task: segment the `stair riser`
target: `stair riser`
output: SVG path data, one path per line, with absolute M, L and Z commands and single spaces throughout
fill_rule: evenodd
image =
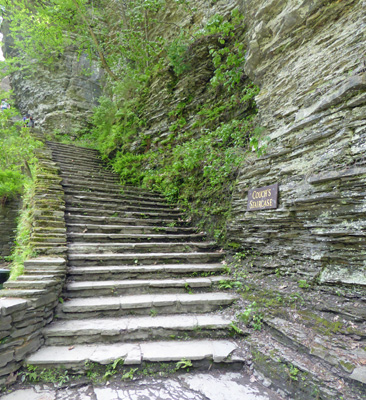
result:
M 58 164 L 61 168 L 66 167 L 73 168 L 77 168 L 82 170 L 85 168 L 101 168 L 106 169 L 109 167 L 107 166 L 97 159 L 88 158 L 68 157 L 67 158 L 56 156 L 55 159 Z
M 156 233 L 163 234 L 168 234 L 166 233 L 175 234 L 184 234 L 188 232 L 183 229 L 176 228 L 174 231 L 168 228 L 162 228 L 157 231 L 152 227 L 127 226 L 123 227 L 117 227 L 115 228 L 106 226 L 102 228 L 100 227 L 96 227 L 84 225 L 78 226 L 68 226 L 68 233 L 86 233 L 83 231 L 87 230 L 87 233 L 93 233 L 116 234 L 158 234 Z
M 64 188 L 64 192 L 69 195 L 77 195 L 90 194 L 91 196 L 110 197 L 122 198 L 126 201 L 136 202 L 141 201 L 154 204 L 161 204 L 167 207 L 167 204 L 163 198 L 158 196 L 141 194 L 133 194 L 122 192 L 120 188 L 116 185 L 111 185 L 111 187 L 98 186 L 89 184 L 86 184 L 85 186 L 69 184 L 64 181 L 63 180 L 62 184 Z
M 93 281 L 120 280 L 141 279 L 169 279 L 193 276 L 186 269 L 180 270 L 170 270 L 166 271 L 162 270 L 141 272 L 136 272 L 132 271 L 124 272 L 110 271 L 106 272 L 102 271 L 88 271 L 86 274 L 74 269 L 69 270 L 69 275 L 73 281 L 86 281 L 84 280 Z M 222 269 L 206 268 L 202 268 L 199 270 L 195 271 L 195 276 L 204 276 L 202 277 L 217 275 L 221 275 L 223 271 Z
M 181 329 L 183 330 L 175 329 L 151 328 L 147 330 L 141 328 L 132 332 L 124 331 L 117 335 L 103 335 L 99 334 L 91 335 L 76 335 L 69 337 L 65 336 L 61 337 L 54 337 L 46 336 L 45 345 L 64 345 L 84 344 L 107 343 L 123 343 L 129 341 L 154 340 L 185 339 L 183 340 L 192 339 L 196 339 L 208 337 L 213 338 L 219 338 L 227 336 L 227 329 L 198 329 L 194 330 Z
M 125 203 L 121 202 L 101 202 L 101 203 L 90 201 L 75 199 L 70 199 L 69 202 L 67 198 L 67 207 L 83 209 L 84 208 L 88 208 L 95 209 L 95 211 L 99 211 L 100 216 L 105 210 L 117 212 L 121 212 L 122 211 L 131 213 L 136 216 L 142 218 L 148 218 L 152 217 L 159 218 L 167 217 L 172 218 L 181 218 L 182 216 L 181 212 L 179 211 L 170 210 L 169 208 L 165 209 L 157 210 L 152 207 L 147 207 L 135 205 L 129 205 Z
M 119 214 L 117 217 L 106 217 L 102 218 L 98 215 L 86 215 L 74 214 L 67 212 L 65 215 L 66 222 L 70 224 L 107 225 L 131 226 L 152 225 L 159 225 L 159 230 L 154 230 L 155 233 L 164 232 L 164 228 L 160 228 L 160 226 L 166 226 L 173 223 L 178 225 L 183 225 L 184 223 L 180 223 L 173 219 L 162 219 L 164 220 L 153 219 L 129 218 L 123 218 L 124 213 Z M 185 232 L 195 232 L 195 229 L 191 228 L 185 228 L 188 230 Z
M 70 290 L 66 287 L 62 297 L 66 298 L 90 297 L 97 296 L 121 296 L 126 295 L 149 294 L 171 294 L 176 293 L 183 294 L 188 292 L 201 293 L 202 291 L 209 292 L 218 285 L 213 284 L 203 284 L 199 287 L 198 285 L 193 288 L 187 287 L 186 289 L 184 285 L 166 286 L 150 286 L 148 285 L 119 287 L 99 288 L 78 289 Z M 154 279 L 158 278 L 155 274 Z
M 78 195 L 74 195 L 66 194 L 65 199 L 67 203 L 72 204 L 101 204 L 106 207 L 110 203 L 113 207 L 118 206 L 123 206 L 133 210 L 156 210 L 154 209 L 164 210 L 165 212 L 180 213 L 182 212 L 178 210 L 174 210 L 171 206 L 170 208 L 167 204 L 161 203 L 157 203 L 140 200 L 134 200 L 124 199 L 122 195 L 112 195 L 107 197 L 97 196 L 93 194 L 85 193 L 79 193 Z
M 144 197 L 149 197 L 161 200 L 165 200 L 164 196 L 157 192 L 146 191 L 146 190 L 137 187 L 135 188 L 131 188 L 121 184 L 118 180 L 109 183 L 107 182 L 102 182 L 99 180 L 95 180 L 94 183 L 92 182 L 87 183 L 71 177 L 67 178 L 65 177 L 63 180 L 63 185 L 70 188 L 74 188 L 74 190 L 78 190 L 89 189 L 93 190 L 96 189 L 104 191 L 109 191 L 114 192 L 121 193 L 125 195 Z M 91 180 L 90 177 L 86 177 L 86 179 Z
M 177 252 L 179 253 L 205 251 L 212 251 L 212 245 L 203 243 L 201 245 L 178 243 L 172 243 L 167 243 L 135 243 L 131 245 L 121 243 L 118 245 L 95 245 L 91 244 L 90 246 L 74 245 L 68 245 L 69 255 L 82 254 L 88 254 L 119 253 L 123 253 L 127 254 L 131 252 L 136 253 L 172 253 Z
M 130 265 L 151 265 L 158 264 L 201 263 L 219 262 L 222 257 L 217 257 L 201 254 L 194 257 L 188 257 L 176 255 L 168 255 L 170 256 L 165 258 L 161 257 L 146 257 L 142 258 L 140 253 L 135 255 L 137 256 L 132 258 L 118 259 L 117 257 L 113 259 L 100 259 L 100 260 L 90 257 L 89 258 L 87 254 L 83 259 L 76 260 L 69 257 L 69 263 L 70 267 L 100 266 Z
M 93 166 L 85 166 L 79 165 L 65 164 L 57 163 L 59 164 L 62 171 L 62 173 L 71 173 L 75 176 L 76 175 L 83 175 L 93 177 L 99 174 L 101 174 L 105 177 L 109 177 L 111 178 L 118 179 L 118 175 L 106 169 L 102 166 L 101 165 Z
M 189 304 L 173 304 L 158 306 L 153 306 L 136 308 L 132 308 L 113 310 L 98 310 L 87 312 L 62 312 L 61 310 L 57 312 L 58 318 L 67 320 L 76 319 L 80 319 L 114 317 L 140 315 L 148 316 L 153 312 L 158 315 L 196 313 L 209 313 L 217 310 L 222 307 L 230 305 L 226 303 L 218 304 L 210 304 L 206 302 L 201 302 L 203 303 L 187 305 Z
M 69 242 L 82 244 L 95 242 L 102 243 L 132 243 L 130 242 L 137 243 L 148 242 L 152 244 L 156 245 L 160 243 L 183 243 L 188 241 L 192 241 L 197 242 L 203 239 L 199 236 L 187 236 L 183 237 L 176 235 L 168 235 L 157 238 L 153 237 L 149 239 L 146 235 L 142 237 L 132 237 L 128 234 L 124 237 L 113 238 L 113 235 L 109 235 L 112 237 L 96 237 L 94 238 L 86 236 L 82 237 L 72 237 L 73 234 L 69 234 L 68 237 Z
M 88 174 L 80 173 L 76 171 L 71 171 L 69 172 L 62 169 L 61 174 L 61 179 L 72 179 L 84 184 L 88 182 L 91 184 L 97 183 L 97 184 L 120 185 L 119 178 L 113 175 L 108 176 L 103 173 L 95 172 Z
M 80 223 L 78 224 L 119 225 L 133 226 L 152 225 L 167 226 L 172 223 L 175 226 L 188 225 L 184 222 L 179 221 L 175 218 L 159 218 L 154 214 L 152 219 L 151 217 L 142 219 L 140 213 L 138 213 L 138 217 L 136 217 L 127 212 L 119 211 L 121 212 L 110 210 L 104 210 L 103 214 L 107 216 L 101 218 L 101 214 L 97 209 L 79 208 L 68 207 L 65 214 L 65 218 L 68 223 L 75 224 Z M 190 228 L 192 232 L 196 229 Z

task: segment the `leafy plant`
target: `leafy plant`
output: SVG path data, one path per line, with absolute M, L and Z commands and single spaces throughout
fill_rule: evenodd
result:
M 237 326 L 235 322 L 232 321 L 230 324 L 230 332 L 231 336 L 238 335 L 242 335 L 243 333 L 243 331 Z
M 183 369 L 185 369 L 188 373 L 192 366 L 192 362 L 191 360 L 183 359 L 176 363 L 176 370 Z
M 306 280 L 299 280 L 298 283 L 299 288 L 306 289 L 310 288 L 310 286 L 307 282 Z
M 138 369 L 139 368 L 131 368 L 129 371 L 122 375 L 122 380 L 128 380 L 128 379 L 132 380 L 134 377 L 134 375 Z

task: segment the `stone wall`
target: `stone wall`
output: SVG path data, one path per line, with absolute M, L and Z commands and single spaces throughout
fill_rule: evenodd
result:
M 93 109 L 98 103 L 98 99 L 102 92 L 103 71 L 95 63 L 91 64 L 85 55 L 78 56 L 77 52 L 70 49 L 63 54 L 59 56 L 52 66 L 38 65 L 36 71 L 18 72 L 12 74 L 10 78 L 11 85 L 15 95 L 15 104 L 23 116 L 29 113 L 33 116 L 36 126 L 49 133 L 57 132 L 65 134 L 70 134 L 89 127 L 88 121 Z M 11 40 L 6 22 L 1 27 L 4 34 L 4 53 L 5 57 L 14 55 L 11 45 Z
M 365 266 L 366 262 L 365 244 L 366 204 L 365 198 L 366 168 L 366 84 L 364 40 L 366 32 L 365 1 L 302 1 L 269 1 L 246 0 L 245 4 L 249 47 L 246 64 L 246 71 L 262 89 L 257 98 L 259 113 L 258 123 L 265 128 L 271 140 L 266 156 L 258 159 L 253 155 L 242 167 L 233 200 L 232 220 L 228 227 L 229 239 L 245 248 L 253 248 L 258 255 L 256 261 L 257 267 L 270 273 L 277 271 L 317 278 L 323 283 L 366 284 Z M 248 189 L 264 186 L 279 182 L 279 207 L 275 210 L 246 212 Z
M 31 238 L 31 244 L 38 254 L 36 258 L 27 260 L 24 264 L 24 274 L 14 281 L 7 281 L 4 285 L 5 289 L 0 291 L 0 385 L 11 383 L 25 358 L 40 347 L 43 343 L 42 328 L 52 320 L 64 284 L 66 273 L 66 230 L 64 218 L 65 203 L 63 190 L 57 164 L 53 162 L 51 150 L 46 148 L 36 149 L 39 166 L 35 181 L 35 193 L 31 206 L 33 213 L 33 220 Z
M 5 257 L 11 255 L 11 249 L 14 240 L 16 227 L 16 220 L 21 205 L 20 198 L 19 197 L 7 201 L 4 205 L 0 205 L 0 262 Z

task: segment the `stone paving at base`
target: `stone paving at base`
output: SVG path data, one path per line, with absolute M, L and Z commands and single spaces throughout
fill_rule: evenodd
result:
M 236 372 L 221 373 L 217 372 L 201 373 L 182 375 L 167 379 L 146 378 L 129 382 L 111 383 L 101 386 L 87 384 L 77 387 L 55 388 L 45 385 L 38 385 L 18 390 L 2 396 L 0 400 L 283 400 L 279 396 L 263 386 L 256 383 L 246 375 Z

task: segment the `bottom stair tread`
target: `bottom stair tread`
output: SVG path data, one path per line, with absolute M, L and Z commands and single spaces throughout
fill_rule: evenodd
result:
M 238 348 L 234 341 L 224 340 L 196 340 L 194 341 L 164 341 L 137 343 L 109 344 L 77 345 L 72 347 L 68 346 L 51 346 L 42 348 L 27 359 L 27 363 L 32 365 L 53 366 L 84 366 L 86 361 L 94 362 L 105 365 L 110 363 L 119 358 L 123 359 L 125 365 L 138 365 L 144 362 L 163 362 L 178 361 L 183 359 L 192 360 L 211 360 L 215 362 L 233 362 L 232 353 Z

